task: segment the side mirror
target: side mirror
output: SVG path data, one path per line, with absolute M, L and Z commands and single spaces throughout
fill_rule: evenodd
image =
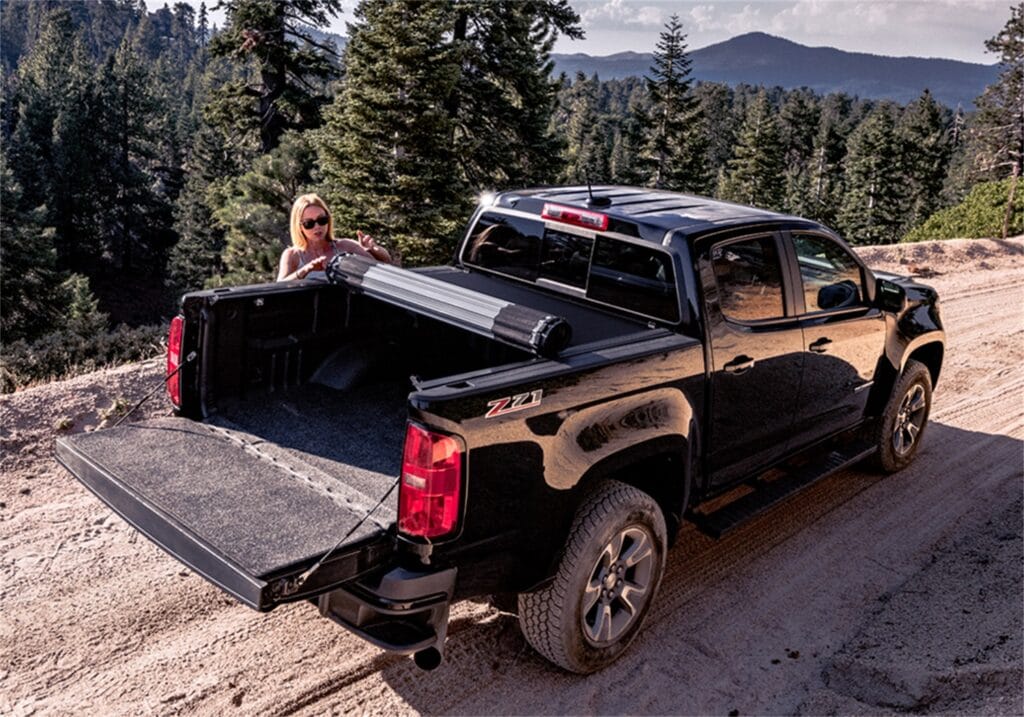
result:
M 884 310 L 896 313 L 900 312 L 905 308 L 907 298 L 905 289 L 901 286 L 888 280 L 880 278 L 876 280 L 876 291 L 875 302 L 878 307 Z
M 824 310 L 854 306 L 860 302 L 860 293 L 858 285 L 849 279 L 840 282 L 822 287 L 818 293 L 817 304 L 819 309 Z

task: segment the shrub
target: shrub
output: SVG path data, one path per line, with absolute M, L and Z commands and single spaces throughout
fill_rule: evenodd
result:
M 935 213 L 922 224 L 909 232 L 903 237 L 902 242 L 913 242 L 936 239 L 1001 237 L 1011 179 L 977 184 L 961 203 Z M 1024 232 L 1024 181 L 1020 181 L 1016 190 L 1010 224 L 1010 236 Z
M 133 328 L 121 325 L 112 330 L 102 330 L 85 335 L 68 328 L 50 333 L 31 343 L 21 340 L 5 344 L 0 349 L 0 393 L 7 393 L 36 384 L 68 378 L 100 369 L 155 357 L 165 352 L 162 343 L 165 333 L 165 326 L 146 326 Z

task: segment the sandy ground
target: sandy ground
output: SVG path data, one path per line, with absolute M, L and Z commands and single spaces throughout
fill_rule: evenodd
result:
M 455 605 L 445 662 L 436 672 L 422 673 L 406 658 L 387 655 L 319 617 L 311 605 L 291 605 L 262 616 L 237 604 L 140 537 L 57 465 L 51 455 L 54 435 L 96 427 L 110 406 L 138 399 L 161 378 L 161 361 L 138 364 L 0 397 L 0 714 L 261 714 L 392 713 L 877 714 L 904 712 L 1022 715 L 1022 490 L 1024 471 L 1024 240 L 1007 241 L 951 241 L 862 251 L 874 267 L 926 277 L 941 293 L 949 347 L 922 453 L 909 469 L 886 479 L 860 468 L 829 478 L 715 543 L 688 526 L 669 556 L 666 579 L 644 630 L 623 660 L 586 679 L 557 671 L 532 652 L 518 631 L 516 620 L 481 603 Z M 166 413 L 159 396 L 136 416 Z

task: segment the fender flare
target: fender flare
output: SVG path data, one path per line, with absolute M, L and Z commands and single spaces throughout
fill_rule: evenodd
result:
M 544 481 L 557 491 L 571 489 L 604 465 L 633 458 L 640 447 L 659 439 L 684 447 L 689 441 L 694 414 L 692 407 L 680 389 L 658 388 L 608 401 L 568 415 L 556 435 L 540 440 L 544 456 Z

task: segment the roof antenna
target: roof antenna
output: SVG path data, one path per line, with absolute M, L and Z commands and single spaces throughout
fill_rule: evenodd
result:
M 608 207 L 612 202 L 610 198 L 606 196 L 599 196 L 595 197 L 592 191 L 591 183 L 589 177 L 589 172 L 585 170 L 585 177 L 589 198 L 587 202 L 588 207 Z

